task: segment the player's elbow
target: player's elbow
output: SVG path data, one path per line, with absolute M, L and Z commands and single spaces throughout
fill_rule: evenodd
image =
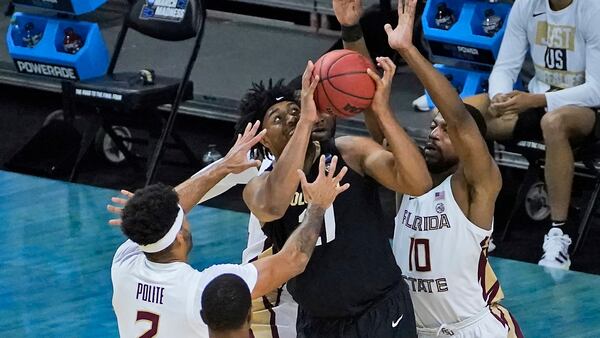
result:
M 287 205 L 283 206 L 266 201 L 265 202 L 255 203 L 246 203 L 252 213 L 263 223 L 274 221 L 281 218 L 286 213 Z

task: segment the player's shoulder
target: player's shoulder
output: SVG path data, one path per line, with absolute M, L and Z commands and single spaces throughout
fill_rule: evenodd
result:
M 205 269 L 200 272 L 200 286 L 202 289 L 211 281 L 217 277 L 224 274 L 233 274 L 238 276 L 244 280 L 248 286 L 251 291 L 252 291 L 257 282 L 258 276 L 258 272 L 256 268 L 253 264 L 217 264 L 219 265 L 214 265 Z

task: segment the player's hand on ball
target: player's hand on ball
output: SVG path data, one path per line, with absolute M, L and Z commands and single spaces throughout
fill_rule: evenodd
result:
M 325 209 L 330 206 L 338 195 L 346 190 L 351 186 L 348 182 L 340 187 L 340 182 L 348 171 L 347 167 L 345 166 L 341 169 L 337 175 L 334 175 L 336 169 L 338 157 L 336 156 L 333 157 L 327 172 L 326 171 L 325 156 L 321 154 L 319 165 L 319 173 L 314 182 L 308 183 L 305 175 L 302 170 L 298 170 L 301 185 L 305 200 L 310 204 L 321 207 Z
M 336 17 L 339 23 L 343 26 L 352 26 L 358 24 L 363 12 L 362 1 L 360 0 L 333 0 L 332 6 Z
M 119 197 L 112 197 L 111 200 L 113 203 L 117 204 L 117 206 L 109 204 L 107 206 L 107 210 L 119 218 L 110 219 L 108 223 L 111 225 L 120 226 L 122 223 L 121 216 L 123 208 L 126 204 L 128 200 L 134 196 L 133 193 L 126 190 L 121 190 L 120 193 L 125 196 L 125 198 Z
M 390 47 L 398 51 L 403 51 L 408 49 L 413 46 L 412 42 L 413 34 L 414 20 L 417 0 L 398 0 L 398 25 L 393 30 L 391 24 L 385 24 L 384 29 L 387 34 Z
M 318 83 L 320 79 L 318 75 L 313 76 L 314 64 L 309 60 L 306 67 L 302 77 L 301 104 L 301 111 L 300 120 L 304 120 L 313 124 L 317 122 L 319 118 L 314 98 L 314 93 Z
M 249 168 L 260 166 L 261 162 L 262 161 L 249 159 L 247 155 L 251 148 L 259 142 L 265 134 L 267 130 L 265 129 L 257 134 L 257 131 L 260 125 L 260 121 L 256 121 L 254 124 L 248 123 L 243 134 L 238 134 L 236 142 L 225 156 L 223 162 L 226 166 L 229 172 L 234 173 L 239 173 L 244 171 Z
M 396 67 L 394 63 L 387 57 L 376 57 L 377 65 L 384 70 L 383 76 L 381 77 L 374 71 L 371 69 L 367 69 L 368 75 L 372 78 L 376 85 L 376 90 L 372 101 L 371 108 L 374 113 L 378 114 L 392 111 L 389 102 L 392 84 L 392 80 L 395 73 Z

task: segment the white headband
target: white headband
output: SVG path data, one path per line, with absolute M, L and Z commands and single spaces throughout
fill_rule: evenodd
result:
M 155 253 L 163 250 L 170 246 L 174 241 L 178 232 L 181 230 L 183 222 L 184 216 L 184 212 L 181 206 L 178 205 L 179 211 L 175 220 L 169 231 L 160 239 L 154 243 L 149 244 L 145 245 L 139 245 L 141 251 L 148 253 Z

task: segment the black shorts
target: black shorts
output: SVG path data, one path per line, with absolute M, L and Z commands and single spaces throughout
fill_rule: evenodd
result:
M 544 108 L 533 108 L 519 114 L 513 132 L 513 140 L 518 141 L 543 141 L 543 133 L 541 127 L 541 120 L 546 112 Z M 600 140 L 600 108 L 592 108 L 596 114 L 595 125 L 591 133 L 587 139 L 590 141 Z
M 315 337 L 322 338 L 379 338 L 383 337 L 390 338 L 413 338 L 417 337 L 414 312 L 408 288 L 405 282 L 401 281 L 380 300 L 362 314 L 353 317 L 341 318 L 319 318 L 311 316 L 299 306 L 297 321 L 297 338 L 303 338 Z

